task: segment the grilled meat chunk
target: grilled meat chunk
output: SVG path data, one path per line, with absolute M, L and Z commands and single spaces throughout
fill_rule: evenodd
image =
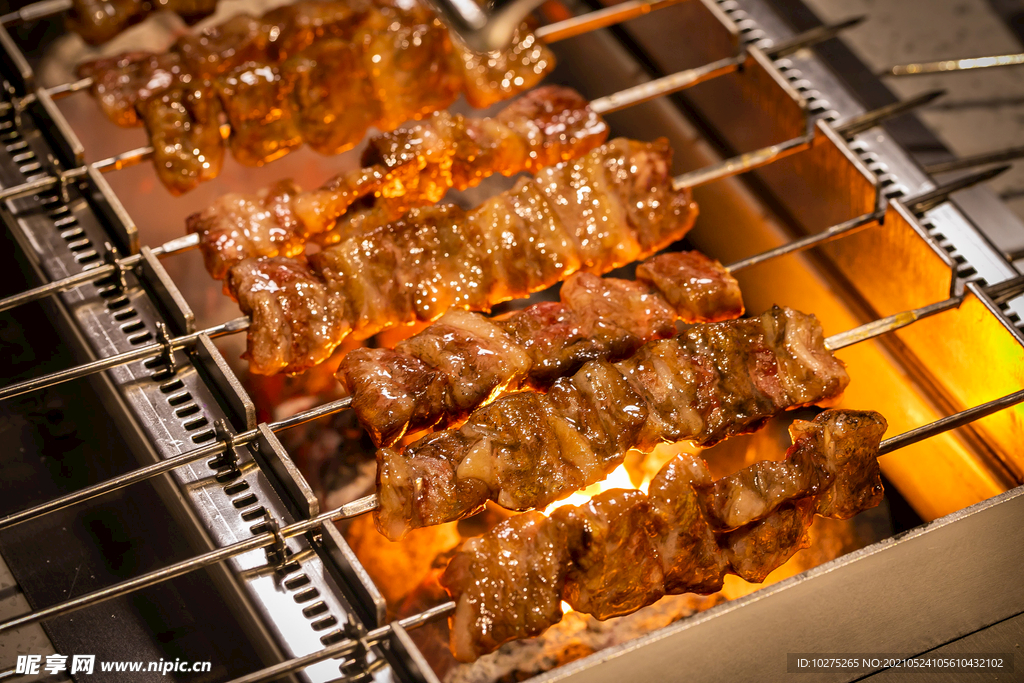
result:
M 616 360 L 632 353 L 647 341 L 675 335 L 675 319 L 700 323 L 704 315 L 718 320 L 722 313 L 710 311 L 703 301 L 698 301 L 694 312 L 691 300 L 635 282 L 600 277 L 587 273 L 573 273 L 561 287 L 562 303 L 538 303 L 492 324 L 479 314 L 451 311 L 420 333 L 399 343 L 394 350 L 361 348 L 346 355 L 336 375 L 352 396 L 355 413 L 379 445 L 391 446 L 407 432 L 429 427 L 446 427 L 464 419 L 473 410 L 502 393 L 526 387 L 545 390 L 555 379 L 574 373 L 586 361 L 596 359 Z M 699 254 L 673 253 L 655 257 L 646 263 L 681 260 L 701 265 L 709 282 L 719 282 L 729 291 L 719 298 L 730 312 L 743 312 L 739 291 L 720 264 Z M 495 345 L 482 338 L 457 336 L 445 320 L 452 317 L 500 331 L 501 345 Z M 666 278 L 660 283 L 669 288 L 674 284 Z M 669 297 L 677 301 L 678 307 L 668 306 Z
M 581 268 L 600 274 L 662 248 L 683 236 L 691 227 L 697 211 L 688 191 L 673 190 L 667 142 L 639 143 L 618 138 L 577 160 L 542 170 L 534 180 L 521 180 L 513 190 L 492 198 L 470 212 L 451 205 L 414 209 L 398 220 L 351 235 L 311 256 L 310 266 L 338 305 L 301 313 L 299 325 L 318 315 L 323 325 L 349 329 L 360 339 L 392 326 L 436 319 L 451 307 L 486 310 L 497 303 L 543 289 Z M 276 346 L 274 354 L 265 356 L 249 346 L 251 368 L 256 373 L 295 372 L 310 366 L 307 354 Z M 228 287 L 245 308 L 249 293 L 239 286 L 245 279 L 229 278 Z M 585 174 L 602 192 L 580 190 L 579 178 Z M 648 204 L 652 209 L 640 217 L 621 208 Z M 251 326 L 250 337 L 276 333 Z M 600 246 L 591 238 L 602 235 Z M 563 219 L 576 214 L 569 224 Z
M 581 506 L 560 506 L 548 519 L 535 511 L 511 517 L 480 537 L 467 541 L 452 559 L 441 582 L 459 606 L 450 618 L 452 651 L 460 661 L 471 661 L 510 640 L 532 636 L 561 619 L 559 599 L 600 619 L 628 613 L 657 601 L 662 595 L 689 592 L 709 593 L 720 589 L 725 573 L 734 573 L 749 581 L 760 582 L 804 546 L 815 511 L 829 509 L 826 489 L 793 491 L 785 503 L 761 516 L 749 516 L 742 527 L 726 532 L 715 532 L 705 515 L 708 492 L 735 480 L 711 481 L 705 464 L 694 456 L 681 455 L 668 462 L 651 482 L 649 496 L 638 491 L 608 490 Z M 876 457 L 885 420 L 877 413 L 828 411 L 793 431 L 824 430 L 841 443 L 834 450 L 849 455 L 826 485 L 832 486 L 852 462 L 853 473 L 845 494 L 851 504 L 836 514 L 849 516 L 878 504 L 873 480 L 858 475 L 862 462 Z M 798 449 L 832 448 L 828 438 L 810 439 L 801 437 Z M 823 452 L 811 459 L 830 460 Z
M 561 507 L 552 514 L 555 519 L 564 520 L 572 539 L 574 532 L 584 540 L 571 544 L 571 558 L 562 596 L 573 609 L 590 614 L 601 620 L 634 612 L 664 595 L 664 572 L 656 546 L 657 538 L 648 497 L 640 491 L 614 489 L 602 493 L 583 505 Z
M 109 40 L 129 27 L 142 21 L 152 12 L 164 10 L 178 14 L 186 23 L 192 24 L 215 12 L 217 0 L 73 0 L 67 19 L 68 27 L 91 45 L 99 45 Z
M 342 319 L 325 315 L 326 311 L 336 305 L 335 297 L 309 269 L 290 261 L 283 263 L 281 257 L 257 261 L 249 260 L 232 269 L 228 283 L 230 287 L 244 289 L 248 295 L 240 303 L 245 314 L 249 316 L 256 331 L 249 335 L 250 346 L 247 353 L 265 356 L 279 354 L 286 348 L 312 366 L 326 360 L 330 352 L 345 335 L 347 330 Z
M 698 458 L 678 457 L 666 463 L 651 481 L 648 491 L 657 541 L 657 553 L 661 560 L 666 594 L 688 593 L 710 594 L 722 589 L 724 575 L 729 565 L 719 550 L 716 535 L 706 519 L 701 495 L 713 481 L 705 463 Z
M 869 445 L 879 443 L 887 425 L 878 413 L 850 411 L 829 411 L 813 421 L 795 421 L 790 429 L 793 444 L 782 461 L 762 461 L 718 481 L 705 491 L 705 516 L 716 529 L 733 529 L 768 515 L 781 505 L 798 497 L 813 495 L 816 501 L 815 513 L 832 518 L 845 519 L 880 502 L 882 493 L 880 469 Z
M 231 266 L 251 256 L 270 257 L 277 256 L 296 257 L 304 253 L 305 244 L 301 230 L 292 210 L 293 200 L 298 191 L 294 184 L 286 180 L 265 188 L 254 195 L 233 193 L 221 196 L 211 207 L 188 218 L 187 232 L 200 234 L 206 247 L 202 250 L 207 270 L 218 279 L 226 277 Z
M 153 149 L 154 167 L 159 178 L 172 194 L 179 195 L 191 190 L 200 183 L 219 175 L 224 156 L 224 144 L 219 131 L 221 108 L 220 101 L 211 95 L 207 83 L 191 84 L 179 78 L 177 84 L 158 95 L 138 103 L 136 108 L 149 134 Z
M 567 568 L 568 553 L 566 533 L 562 526 L 538 513 L 528 513 L 508 519 L 492 533 L 467 541 L 458 554 L 449 564 L 441 580 L 457 602 L 455 619 L 468 627 L 452 632 L 452 649 L 459 661 L 472 661 L 511 639 L 537 634 L 562 618 L 560 598 Z M 493 562 L 496 557 L 504 558 L 503 562 Z
M 759 428 L 767 419 L 785 410 L 834 399 L 849 383 L 843 364 L 826 349 L 816 318 L 795 311 L 776 307 L 757 318 L 696 325 L 676 338 L 650 342 L 629 358 L 614 364 L 604 360 L 589 361 L 575 375 L 557 380 L 546 395 L 527 391 L 504 396 L 473 413 L 462 427 L 450 432 L 436 432 L 410 445 L 402 455 L 385 448 L 377 457 L 395 467 L 401 458 L 409 459 L 407 479 L 380 481 L 382 502 L 375 514 L 381 532 L 395 539 L 411 528 L 457 519 L 491 499 L 509 509 L 541 508 L 603 478 L 621 462 L 630 448 L 648 452 L 659 443 L 689 440 L 703 446 Z M 425 486 L 422 482 L 443 466 L 448 486 Z M 400 484 L 414 489 L 383 496 L 385 486 Z M 456 500 L 446 494 L 452 486 L 462 492 Z M 395 509 L 387 503 L 394 500 L 404 503 Z

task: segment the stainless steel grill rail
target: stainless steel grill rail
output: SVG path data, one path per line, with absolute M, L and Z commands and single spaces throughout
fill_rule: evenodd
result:
M 141 255 L 140 267 L 125 275 L 125 289 L 109 279 L 61 293 L 52 313 L 80 358 L 102 357 L 136 348 L 157 338 L 159 323 L 176 335 L 194 331 L 193 315 L 162 267 L 146 247 L 139 248 L 136 228 L 102 177 L 92 170 L 60 190 L 8 201 L 2 214 L 6 230 L 15 236 L 45 282 L 64 277 L 101 262 L 113 242 L 121 253 Z M 269 660 L 305 655 L 379 625 L 385 611 L 382 599 L 335 528 L 331 527 L 317 540 L 315 553 L 311 539 L 295 538 L 287 541 L 287 559 L 279 576 L 250 572 L 268 562 L 261 550 L 238 558 L 219 570 L 219 587 L 239 610 L 239 623 L 251 625 L 250 634 L 269 656 Z M 175 353 L 173 371 L 162 358 L 125 365 L 105 375 L 99 384 L 111 415 L 130 440 L 141 462 L 157 462 L 217 438 L 216 424 L 227 423 L 234 432 L 257 428 L 253 405 L 215 347 L 204 336 L 191 354 Z M 273 434 L 262 429 L 252 451 L 239 445 L 230 458 L 219 457 L 180 468 L 171 473 L 183 514 L 193 522 L 197 547 L 219 547 L 270 529 L 269 519 L 285 524 L 317 514 L 318 503 Z M 81 163 L 81 146 L 42 90 L 16 123 L 14 111 L 0 122 L 0 184 L 8 187 L 40 179 L 54 159 L 68 166 Z M 340 662 L 327 662 L 300 675 L 312 681 L 339 676 Z M 15 92 L 26 92 L 29 83 L 6 71 L 3 76 Z M 14 45 L 0 28 L 0 45 Z M 59 134 L 67 137 L 62 145 L 49 144 Z
M 877 128 L 848 142 L 836 130 L 866 111 L 816 57 L 802 50 L 773 61 L 767 51 L 795 35 L 758 0 L 692 0 L 672 8 L 674 19 L 625 29 L 662 72 L 676 71 L 693 62 L 712 64 L 745 45 L 738 77 L 712 81 L 687 97 L 694 112 L 721 125 L 717 132 L 733 150 L 770 149 L 783 143 L 805 150 L 759 167 L 758 177 L 784 201 L 795 222 L 809 232 L 862 215 L 881 217 L 881 226 L 858 233 L 859 249 L 825 250 L 838 279 L 857 289 L 877 316 L 953 298 L 977 306 L 991 318 L 983 332 L 998 329 L 1024 345 L 1019 323 L 1024 301 L 985 287 L 1020 275 L 953 203 L 919 206 L 923 220 L 900 199 L 927 194 L 936 188 L 895 142 Z M 196 540 L 210 550 L 248 541 L 253 549 L 221 566 L 218 587 L 228 593 L 272 661 L 297 660 L 261 675 L 292 673 L 311 681 L 366 674 L 436 681 L 404 631 L 418 620 L 384 626 L 384 602 L 333 525 L 325 524 L 316 500 L 268 425 L 257 425 L 252 404 L 207 336 L 199 335 L 195 349 L 114 367 L 98 380 L 109 410 L 143 462 L 157 462 L 220 440 L 229 446 L 217 458 L 176 468 L 168 476 L 194 521 Z M 92 168 L 35 196 L 8 200 L 0 214 L 46 283 L 99 264 L 112 253 L 138 254 L 138 269 L 59 293 L 51 308 L 66 337 L 83 358 L 110 357 L 165 336 L 195 333 L 192 312 L 150 250 L 139 246 L 138 232 L 101 176 Z M 810 595 L 855 617 L 846 595 L 827 595 L 840 567 L 848 576 L 929 555 L 918 540 L 924 536 L 944 549 L 964 540 L 965 529 L 988 529 L 1006 519 L 1018 519 L 1024 494 L 1018 489 L 901 539 L 892 539 L 758 594 L 549 673 L 542 680 L 614 680 L 642 660 L 651 679 L 672 672 L 676 644 L 694 652 L 728 624 L 733 628 L 731 671 L 738 675 L 755 670 L 749 656 L 735 656 L 736 643 L 751 642 L 740 633 L 764 633 L 763 605 L 774 602 L 806 632 L 815 619 L 794 595 Z M 41 181 L 55 168 L 81 168 L 83 149 L 1 26 L 0 61 L 9 97 L 34 95 L 0 119 L 0 188 Z M 985 590 L 1006 598 L 997 608 L 975 595 L 962 622 L 937 621 L 922 638 L 908 633 L 905 649 L 919 648 L 1024 610 L 1024 595 L 1011 572 L 995 573 Z M 977 405 L 956 381 L 970 373 L 969 358 L 933 359 L 922 338 L 902 337 L 913 353 L 934 360 L 935 382 L 950 402 Z M 895 259 L 907 253 L 925 266 L 926 281 L 915 291 L 894 291 L 895 283 L 864 262 L 880 251 Z M 860 622 L 824 628 L 815 644 L 843 642 Z M 995 568 L 1008 564 L 1013 543 L 984 548 Z M 976 562 L 964 561 L 943 567 L 946 585 L 976 568 Z M 682 26 L 708 39 L 683 43 L 659 34 Z M 874 611 L 891 593 L 876 586 L 864 602 Z M 316 665 L 314 653 L 344 658 L 365 650 L 355 665 L 340 658 Z M 252 449 L 233 443 L 230 434 L 255 433 Z M 1018 424 L 994 440 L 997 448 L 1016 437 Z M 820 603 L 814 607 L 818 620 L 836 617 Z M 892 584 L 914 592 L 905 571 Z M 452 607 L 443 604 L 428 616 L 438 616 Z M 1018 391 L 997 407 L 1021 400 Z M 366 646 L 388 639 L 386 650 Z

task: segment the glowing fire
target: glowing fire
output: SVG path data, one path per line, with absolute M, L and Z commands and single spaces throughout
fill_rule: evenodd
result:
M 581 491 L 576 492 L 564 499 L 551 503 L 542 513 L 549 516 L 554 510 L 567 505 L 582 505 L 598 494 L 611 489 L 638 489 L 646 493 L 650 480 L 646 476 L 640 486 L 634 484 L 624 464 L 616 468 L 603 480 L 592 485 Z

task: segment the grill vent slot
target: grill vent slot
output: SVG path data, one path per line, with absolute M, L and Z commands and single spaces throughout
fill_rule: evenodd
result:
M 957 277 L 967 282 L 976 282 L 983 286 L 988 284 L 984 278 L 980 277 L 976 269 L 968 263 L 966 259 L 932 221 L 926 217 L 921 219 L 920 224 L 939 247 L 943 249 L 952 259 L 955 264 Z

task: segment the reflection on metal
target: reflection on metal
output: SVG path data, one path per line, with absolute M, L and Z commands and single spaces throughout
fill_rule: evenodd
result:
M 1014 66 L 1024 64 L 1024 53 L 1004 55 L 936 61 L 893 66 L 880 72 L 881 76 L 912 76 L 999 67 Z

